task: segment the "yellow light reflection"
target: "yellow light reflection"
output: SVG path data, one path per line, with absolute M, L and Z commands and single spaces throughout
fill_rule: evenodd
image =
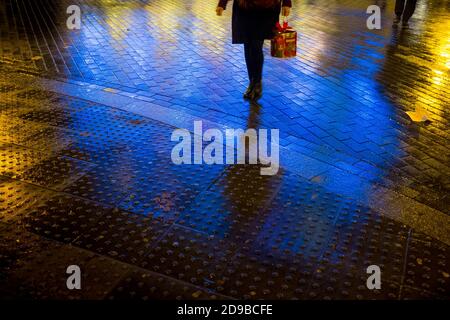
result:
M 432 110 L 437 116 L 441 116 L 447 107 L 443 99 L 435 100 L 433 95 L 437 92 L 448 86 L 449 82 L 450 56 L 450 20 L 442 18 L 429 19 L 426 17 L 424 21 L 424 32 L 421 40 L 424 43 L 426 51 L 428 52 L 427 59 L 419 59 L 426 63 L 420 64 L 425 66 L 430 70 L 427 77 L 431 81 L 423 83 L 424 89 L 422 92 L 430 93 L 427 96 L 427 106 L 422 106 Z

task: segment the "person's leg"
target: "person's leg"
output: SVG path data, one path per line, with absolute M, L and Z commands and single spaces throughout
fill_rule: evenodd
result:
M 405 0 L 396 0 L 395 7 L 395 14 L 398 20 L 400 20 L 401 16 L 402 16 L 405 9 Z
M 246 63 L 248 74 L 249 81 L 249 85 L 246 90 L 244 94 L 244 98 L 246 99 L 250 99 L 252 97 L 250 97 L 254 87 L 254 78 L 253 80 L 254 74 L 254 70 L 253 51 L 252 44 L 251 42 L 248 42 L 244 43 L 244 50 Z
M 252 44 L 251 42 L 248 42 L 244 43 L 244 50 L 245 58 L 247 69 L 249 81 L 252 82 L 253 80 L 252 78 L 254 73 L 253 68 L 252 49 Z
M 404 11 L 403 18 L 403 24 L 407 25 L 407 24 L 409 20 L 415 12 L 417 0 L 407 0 L 406 7 Z
M 253 54 L 252 52 L 254 59 L 254 79 L 256 83 L 262 81 L 262 75 L 263 71 L 264 59 L 263 47 L 264 41 L 262 40 L 257 40 L 253 41 Z
M 247 69 L 249 76 L 250 84 L 245 93 L 243 98 L 250 99 L 255 99 L 254 91 L 254 87 L 258 86 L 256 97 L 259 98 L 262 94 L 262 84 L 261 86 L 263 68 L 264 60 L 263 48 L 264 40 L 252 40 L 245 43 L 244 47 Z
M 253 76 L 254 82 L 254 87 L 251 98 L 253 100 L 258 100 L 262 95 L 262 80 L 264 61 L 264 57 L 263 48 L 264 40 L 254 40 L 252 47 L 252 53 L 254 61 L 254 72 Z

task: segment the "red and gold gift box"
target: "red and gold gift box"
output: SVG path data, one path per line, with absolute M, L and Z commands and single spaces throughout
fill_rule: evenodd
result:
M 271 41 L 271 53 L 272 57 L 281 58 L 291 58 L 297 56 L 297 32 L 292 28 L 288 26 L 287 22 L 285 22 L 282 27 L 278 22 L 277 24 L 275 37 Z

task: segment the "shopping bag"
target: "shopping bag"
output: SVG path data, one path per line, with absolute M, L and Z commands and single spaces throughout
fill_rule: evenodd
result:
M 271 41 L 271 53 L 272 57 L 279 58 L 294 58 L 297 54 L 297 32 L 293 28 L 289 26 L 287 20 L 284 20 L 283 26 L 277 21 L 275 32 L 275 36 Z

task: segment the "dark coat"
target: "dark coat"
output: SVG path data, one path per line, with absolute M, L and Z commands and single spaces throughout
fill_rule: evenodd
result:
M 291 0 L 284 0 L 280 1 L 280 6 L 272 9 L 258 10 L 247 10 L 243 9 L 238 5 L 238 1 L 235 0 L 233 5 L 232 24 L 232 41 L 234 44 L 243 43 L 253 40 L 259 40 L 272 39 L 274 36 L 274 30 L 276 23 L 279 19 L 281 8 L 281 1 L 284 6 L 291 7 L 292 5 Z M 218 6 L 226 9 L 226 7 L 228 0 L 220 0 Z

